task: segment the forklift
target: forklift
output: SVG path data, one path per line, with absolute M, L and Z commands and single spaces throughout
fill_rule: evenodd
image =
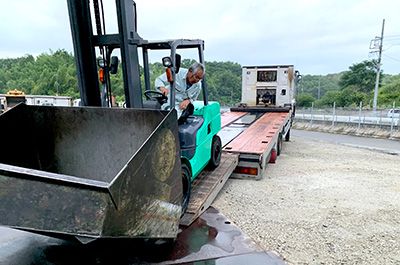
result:
M 0 154 L 0 180 L 4 179 L 0 201 L 0 212 L 4 217 L 0 224 L 55 237 L 72 237 L 85 244 L 100 238 L 175 238 L 178 233 L 179 222 L 189 204 L 192 182 L 206 166 L 217 168 L 221 158 L 221 141 L 217 135 L 221 127 L 220 108 L 218 102 L 208 102 L 206 85 L 203 79 L 203 101 L 195 101 L 179 119 L 173 105 L 175 100 L 173 91 L 171 95 L 171 107 L 169 111 L 161 110 L 159 106 L 162 101 L 151 88 L 148 54 L 150 50 L 168 50 L 171 55 L 164 59 L 164 65 L 171 74 L 171 92 L 175 89 L 175 76 L 179 69 L 180 61 L 177 49 L 197 49 L 200 63 L 204 63 L 204 41 L 183 39 L 153 42 L 142 39 L 136 32 L 136 8 L 133 0 L 116 0 L 119 33 L 106 35 L 101 1 L 91 1 L 67 0 L 75 54 L 82 107 L 62 107 L 18 105 L 0 116 L 0 126 L 9 130 L 2 130 L 0 137 L 8 140 L 3 147 L 9 152 Z M 126 108 L 112 108 L 112 91 L 110 74 L 117 72 L 119 59 L 111 54 L 119 48 L 121 56 Z M 143 70 L 145 90 L 141 89 L 141 78 L 138 51 L 139 47 L 143 54 Z M 92 30 L 92 12 L 94 16 L 97 35 Z M 100 60 L 96 57 L 95 48 L 99 48 Z M 25 196 L 16 196 L 16 192 L 21 193 Z
M 162 104 L 168 103 L 168 98 L 153 89 L 150 79 L 149 52 L 153 50 L 167 50 L 171 55 L 161 59 L 169 78 L 170 86 L 170 112 L 175 108 L 175 76 L 179 71 L 181 63 L 181 57 L 178 53 L 179 50 L 195 49 L 198 54 L 198 61 L 204 65 L 204 40 L 197 40 L 183 39 L 160 41 L 148 41 L 141 38 L 137 32 L 136 5 L 132 0 L 116 0 L 119 34 L 105 34 L 105 24 L 104 11 L 98 1 L 93 1 L 93 10 L 97 35 L 93 35 L 91 15 L 88 1 L 78 1 L 68 0 L 70 18 L 81 98 L 83 106 L 102 106 L 112 107 L 112 87 L 110 75 L 117 72 L 119 59 L 111 54 L 119 48 L 121 56 L 126 108 L 140 108 L 160 110 Z M 181 152 L 181 163 L 183 194 L 182 205 L 182 215 L 189 204 L 191 189 L 191 183 L 205 167 L 216 168 L 220 163 L 222 148 L 221 139 L 217 134 L 221 128 L 220 103 L 208 101 L 208 95 L 205 77 L 202 81 L 202 101 L 196 101 L 189 105 L 178 119 L 179 140 Z M 142 89 L 138 49 L 142 51 L 144 89 Z M 96 59 L 95 48 L 99 49 L 101 60 Z

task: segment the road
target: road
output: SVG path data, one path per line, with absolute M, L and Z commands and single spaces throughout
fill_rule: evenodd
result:
M 320 141 L 344 145 L 354 147 L 363 148 L 371 150 L 379 151 L 390 154 L 400 155 L 400 141 L 385 139 L 371 138 L 355 136 L 348 135 L 334 134 L 319 132 L 300 130 L 296 130 L 292 129 L 292 136 L 299 137 L 306 139 Z

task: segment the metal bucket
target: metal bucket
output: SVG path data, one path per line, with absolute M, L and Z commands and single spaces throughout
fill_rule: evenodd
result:
M 176 110 L 170 112 L 139 109 L 117 109 L 86 107 L 61 107 L 29 106 L 21 104 L 0 115 L 0 224 L 37 233 L 60 237 L 74 236 L 84 243 L 99 238 L 175 238 L 178 232 L 182 198 L 180 154 Z

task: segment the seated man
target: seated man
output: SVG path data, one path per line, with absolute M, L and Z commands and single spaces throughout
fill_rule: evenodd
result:
M 189 69 L 181 68 L 177 74 L 175 80 L 176 84 L 175 97 L 175 107 L 179 113 L 187 108 L 188 104 L 196 100 L 199 95 L 201 91 L 201 82 L 199 82 L 203 79 L 205 72 L 204 67 L 202 64 L 195 62 Z M 166 73 L 165 73 L 156 78 L 155 83 L 156 90 L 159 91 L 165 95 L 170 99 L 170 84 L 167 79 Z M 167 109 L 170 105 L 170 101 L 162 106 L 163 109 Z

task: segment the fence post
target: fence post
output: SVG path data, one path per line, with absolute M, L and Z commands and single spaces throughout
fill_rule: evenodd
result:
M 362 101 L 360 101 L 359 108 L 359 112 L 358 127 L 358 131 L 360 129 L 361 125 L 361 120 L 362 106 Z
M 311 115 L 310 124 L 312 127 L 313 123 L 313 112 L 314 102 L 312 102 L 311 107 Z
M 393 106 L 392 111 L 393 109 L 391 123 L 390 137 L 394 136 L 393 135 L 393 130 L 395 111 L 394 113 L 395 107 L 395 101 L 393 102 Z
M 335 110 L 336 104 L 334 101 L 333 105 L 333 109 L 332 122 L 332 126 L 336 125 L 335 124 Z

